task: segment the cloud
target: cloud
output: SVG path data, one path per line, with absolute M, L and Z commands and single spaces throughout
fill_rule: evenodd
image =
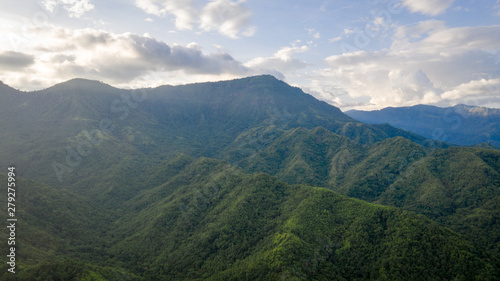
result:
M 85 13 L 90 11 L 94 9 L 94 5 L 92 4 L 90 0 L 42 0 L 42 4 L 49 12 L 54 12 L 60 7 L 64 8 L 69 13 L 70 17 L 75 17 L 79 18 L 85 14 Z
M 329 42 L 332 43 L 337 42 L 343 39 L 343 38 L 342 36 L 339 36 L 329 39 Z
M 356 33 L 356 31 L 351 29 L 346 29 L 348 28 L 344 29 L 343 33 L 346 35 L 350 35 L 351 34 Z
M 136 80 L 141 80 L 143 76 L 153 73 L 161 73 L 165 78 L 170 73 L 187 76 L 223 77 L 232 76 L 240 77 L 249 73 L 249 69 L 226 52 L 220 51 L 208 54 L 204 53 L 198 43 L 191 43 L 186 46 L 165 43 L 150 37 L 127 33 L 117 34 L 101 30 L 89 29 L 72 30 L 61 28 L 47 27 L 37 33 L 34 42 L 41 42 L 31 48 L 40 54 L 36 62 L 31 56 L 13 52 L 0 53 L 0 64 L 11 68 L 0 74 L 0 79 L 15 86 L 25 74 L 25 71 L 16 71 L 22 67 L 29 67 L 29 71 L 33 76 L 43 80 L 49 85 L 53 83 L 77 77 L 100 80 L 116 85 L 134 86 Z M 27 85 L 21 85 L 24 89 Z
M 299 69 L 306 67 L 306 63 L 300 59 L 292 58 L 293 54 L 306 52 L 310 48 L 304 45 L 304 46 L 283 47 L 278 51 L 270 57 L 260 57 L 253 59 L 243 65 L 249 68 L 256 72 L 261 73 L 265 73 L 272 74 L 276 76 L 281 79 L 285 78 L 284 74 L 288 73 L 292 73 Z
M 394 41 L 392 48 L 393 50 L 402 52 L 415 51 L 421 54 L 435 54 L 444 57 L 452 56 L 461 54 L 475 50 L 488 51 L 493 50 L 497 50 L 500 43 L 500 25 L 493 26 L 473 27 L 449 28 L 433 28 L 423 40 L 414 42 L 405 37 Z M 425 26 L 425 22 L 419 24 Z
M 428 37 L 429 32 L 433 31 L 435 32 L 441 30 L 447 30 L 445 22 L 436 20 L 429 20 L 425 21 L 421 21 L 414 25 L 406 26 L 400 26 L 396 28 L 395 38 L 400 40 L 405 38 L 416 39 L 422 38 L 426 34 Z
M 314 29 L 307 29 L 307 30 L 309 34 L 310 35 L 315 39 L 319 39 L 321 36 L 321 34 Z
M 495 10 L 495 15 L 500 16 L 500 0 L 497 0 L 494 6 L 493 5 L 493 10 Z
M 196 3 L 191 0 L 182 1 L 172 0 L 135 0 L 135 5 L 147 13 L 161 17 L 172 15 L 175 19 L 175 24 L 178 29 L 183 30 L 192 30 L 197 26 L 203 31 L 217 31 L 223 35 L 232 38 L 238 38 L 242 36 L 248 37 L 254 35 L 256 29 L 251 20 L 252 12 L 250 8 L 245 4 L 245 0 L 234 1 L 226 0 L 211 0 L 201 9 L 197 8 Z
M 398 94 L 391 96 L 379 96 L 373 101 L 377 103 L 389 103 L 393 102 L 397 104 L 411 105 L 420 103 L 427 104 L 435 103 L 440 101 L 439 94 L 441 90 L 435 87 L 427 75 L 420 69 L 408 71 L 397 69 L 388 73 L 387 76 L 392 92 L 396 92 Z
M 204 31 L 217 30 L 222 34 L 232 38 L 238 38 L 240 33 L 244 36 L 252 36 L 255 32 L 255 27 L 251 26 L 251 17 L 252 13 L 249 7 L 245 5 L 245 0 L 234 2 L 227 0 L 212 0 L 203 9 L 200 16 L 201 22 L 200 26 Z
M 7 52 L 0 53 L 0 69 L 7 71 L 12 70 L 21 70 L 31 65 L 35 62 L 34 56 L 18 52 L 12 51 L 5 51 Z
M 427 15 L 433 16 L 441 14 L 445 11 L 452 5 L 455 0 L 402 0 L 402 4 L 406 7 L 413 13 L 418 12 Z
M 76 57 L 75 55 L 70 55 L 59 54 L 52 56 L 50 59 L 51 62 L 57 64 L 62 64 L 67 62 L 71 62 L 75 61 Z
M 247 70 L 241 64 L 235 60 L 227 53 L 218 53 L 206 55 L 201 50 L 198 45 L 192 43 L 187 46 L 173 45 L 169 45 L 163 42 L 150 38 L 132 34 L 122 34 L 114 36 L 112 40 L 104 44 L 110 51 L 95 57 L 90 62 L 94 69 L 108 77 L 113 77 L 114 80 L 127 80 L 144 73 L 154 67 L 156 71 L 171 71 L 182 70 L 188 74 L 219 74 L 227 72 L 236 73 L 243 73 Z M 75 39 L 80 39 L 82 46 L 88 48 L 88 37 L 95 38 L 96 36 L 88 35 Z M 116 69 L 130 69 L 130 73 L 125 73 L 121 70 L 116 73 Z M 110 63 L 110 58 L 114 59 L 115 63 Z M 115 52 L 121 50 L 121 55 Z
M 340 93 L 346 93 L 351 100 L 369 100 L 367 108 L 378 108 L 390 106 L 408 106 L 420 103 L 442 105 L 452 105 L 458 103 L 472 103 L 472 98 L 478 103 L 484 102 L 499 103 L 500 99 L 497 82 L 500 77 L 500 26 L 488 26 L 449 28 L 441 22 L 434 20 L 397 28 L 390 48 L 378 51 L 356 51 L 327 57 L 325 61 L 330 67 L 318 70 L 315 84 L 310 89 L 319 92 L 332 88 L 339 89 L 322 95 L 330 95 L 333 101 Z
M 500 101 L 499 95 L 500 97 L 500 78 L 496 78 L 494 79 L 483 79 L 470 81 L 466 83 L 461 84 L 451 90 L 447 91 L 442 94 L 442 98 L 448 100 L 452 101 L 461 100 L 469 100 L 478 98 L 487 99 L 495 98 L 496 102 Z
M 170 15 L 174 16 L 175 20 L 175 24 L 178 29 L 183 30 L 189 30 L 193 29 L 194 23 L 196 19 L 197 15 L 197 11 L 195 9 L 193 1 L 189 0 L 178 1 L 176 0 L 135 0 L 135 5 L 146 13 L 158 16 L 159 17 L 165 17 L 166 15 Z

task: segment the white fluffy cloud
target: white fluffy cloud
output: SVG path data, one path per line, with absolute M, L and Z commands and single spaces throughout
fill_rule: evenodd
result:
M 445 100 L 449 100 L 453 101 L 459 99 L 467 102 L 463 103 L 474 105 L 479 104 L 489 103 L 491 104 L 500 103 L 500 78 L 496 78 L 494 79 L 486 79 L 474 80 L 457 86 L 451 90 L 445 92 L 440 96 Z
M 42 4 L 45 8 L 51 12 L 54 12 L 61 7 L 67 11 L 71 17 L 82 17 L 85 13 L 94 9 L 94 5 L 91 4 L 91 0 L 42 0 Z
M 135 0 L 135 5 L 147 13 L 161 17 L 168 15 L 174 16 L 175 20 L 175 24 L 178 29 L 185 30 L 189 30 L 193 28 L 197 15 L 194 5 L 193 1 L 189 0 L 178 1 L 176 0 Z
M 258 57 L 249 61 L 244 65 L 258 73 L 266 73 L 274 75 L 281 79 L 285 78 L 284 74 L 293 74 L 293 72 L 306 66 L 305 62 L 301 60 L 296 58 L 292 58 L 293 54 L 306 52 L 310 48 L 306 46 L 295 46 L 291 47 L 284 47 L 282 48 L 270 57 Z
M 452 5 L 455 0 L 403 0 L 402 2 L 403 6 L 407 7 L 412 13 L 418 12 L 427 15 L 434 16 L 442 13 L 448 9 Z
M 0 68 L 5 64 L 8 68 L 0 74 L 0 80 L 11 85 L 26 89 L 26 66 L 34 79 L 41 80 L 28 83 L 38 86 L 41 82 L 46 86 L 76 77 L 81 77 L 103 81 L 116 85 L 133 86 L 146 75 L 161 76 L 168 76 L 171 72 L 176 75 L 212 77 L 243 76 L 250 70 L 228 54 L 221 51 L 209 54 L 204 53 L 198 44 L 192 43 L 186 46 L 176 45 L 170 45 L 152 38 L 129 33 L 116 34 L 101 30 L 89 29 L 70 30 L 62 28 L 47 27 L 38 29 L 32 37 L 32 46 L 30 54 L 11 52 L 0 53 Z M 155 84 L 156 80 L 149 83 Z
M 329 67 L 319 71 L 312 91 L 322 92 L 323 89 L 334 86 L 342 96 L 347 94 L 351 100 L 365 100 L 365 108 L 379 108 L 389 106 L 407 106 L 422 103 L 428 104 L 451 105 L 458 103 L 471 103 L 484 105 L 500 103 L 500 97 L 498 89 L 500 76 L 500 26 L 448 28 L 440 21 L 426 21 L 413 26 L 397 28 L 391 49 L 377 51 L 360 51 L 331 56 L 325 60 Z M 330 93 L 330 100 L 335 101 L 339 94 Z M 488 97 L 479 101 L 479 96 Z
M 175 24 L 178 29 L 185 30 L 192 30 L 196 25 L 203 31 L 216 31 L 230 38 L 237 38 L 242 35 L 245 36 L 252 36 L 255 32 L 255 28 L 251 23 L 252 10 L 246 5 L 245 0 L 232 1 L 230 0 L 212 0 L 205 4 L 203 8 L 198 8 L 199 5 L 192 0 L 181 1 L 171 0 L 135 0 L 135 5 L 147 13 L 161 17 L 172 15 L 175 19 Z
M 200 16 L 201 20 L 200 27 L 206 31 L 217 30 L 222 34 L 232 38 L 237 38 L 240 33 L 245 36 L 252 36 L 255 31 L 255 27 L 251 26 L 251 10 L 245 5 L 245 1 L 241 0 L 237 2 L 232 2 L 228 0 L 213 0 L 204 7 Z

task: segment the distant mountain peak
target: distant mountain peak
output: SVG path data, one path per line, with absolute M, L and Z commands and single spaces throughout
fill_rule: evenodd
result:
M 287 86 L 292 87 L 285 82 L 281 80 L 280 80 L 274 76 L 269 74 L 261 74 L 263 75 L 258 75 L 240 78 L 235 79 L 227 81 L 218 81 L 221 82 L 238 82 L 236 83 L 245 82 L 257 84 L 283 84 Z
M 257 75 L 240 78 L 234 79 L 235 80 L 248 80 L 246 79 L 253 80 L 258 79 L 262 80 L 277 81 L 281 81 L 274 76 L 270 74 L 259 74 L 261 75 Z
M 67 81 L 56 84 L 53 86 L 46 89 L 49 90 L 58 90 L 79 89 L 83 89 L 85 90 L 91 88 L 95 89 L 104 90 L 116 89 L 116 88 L 112 86 L 101 81 L 87 79 L 81 78 L 74 78 Z
M 223 81 L 218 81 L 221 82 L 242 82 L 261 83 L 280 83 L 287 84 L 283 81 L 278 79 L 274 76 L 269 74 L 261 74 L 263 75 L 258 75 L 240 78 L 234 79 L 235 80 Z
M 111 87 L 110 85 L 105 83 L 101 81 L 94 80 L 82 78 L 74 78 L 67 81 L 55 85 L 65 84 L 68 84 L 80 86 L 81 85 L 85 86 L 90 84 L 95 85 L 103 85 Z

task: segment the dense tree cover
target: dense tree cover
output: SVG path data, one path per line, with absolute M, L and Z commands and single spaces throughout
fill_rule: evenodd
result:
M 424 217 L 392 207 L 386 207 L 343 196 L 328 189 L 302 185 L 288 185 L 266 174 L 249 175 L 225 162 L 208 158 L 194 160 L 182 155 L 166 165 L 177 169 L 177 173 L 165 176 L 165 183 L 149 190 L 144 190 L 126 204 L 119 214 L 103 215 L 83 198 L 67 198 L 63 201 L 44 201 L 22 200 L 18 204 L 37 209 L 34 217 L 19 215 L 23 220 L 36 228 L 33 232 L 20 225 L 24 247 L 20 249 L 24 254 L 17 276 L 21 280 L 166 280 L 308 280 L 484 280 L 494 277 L 494 267 L 463 237 Z M 38 256 L 40 247 L 47 244 L 46 235 L 67 244 L 52 246 L 56 249 L 42 257 Z M 57 198 L 56 194 L 50 194 L 49 187 L 29 181 L 21 181 L 22 185 L 34 193 L 41 192 Z M 64 213 L 61 221 L 50 221 L 59 217 L 51 212 Z M 6 272 L 1 280 L 16 280 Z
M 180 152 L 197 157 L 205 156 L 215 157 L 240 134 L 260 126 L 274 126 L 281 129 L 303 127 L 311 129 L 319 126 L 362 143 L 371 143 L 399 135 L 420 143 L 426 143 L 425 138 L 392 127 L 363 124 L 345 115 L 337 108 L 315 99 L 300 90 L 270 76 L 266 75 L 230 81 L 176 86 L 164 86 L 152 89 L 143 89 L 134 91 L 117 89 L 99 82 L 76 79 L 43 90 L 30 93 L 0 89 L 0 113 L 2 138 L 0 145 L 0 166 L 10 165 L 12 161 L 23 168 L 24 177 L 40 180 L 55 187 L 69 187 L 86 191 L 97 197 L 103 189 L 88 190 L 88 184 L 82 184 L 82 178 L 94 183 L 108 177 L 111 183 L 123 179 L 122 173 L 143 174 L 144 170 L 136 169 L 155 160 L 171 158 Z M 63 171 L 58 179 L 54 170 L 54 162 L 58 163 L 57 170 Z M 132 196 L 135 191 L 131 190 L 122 196 Z M 131 175 L 130 180 L 138 176 Z M 114 198 L 111 194 L 106 198 Z
M 6 266 L 1 266 L 0 280 L 11 281 L 23 280 L 30 281 L 98 281 L 117 280 L 144 280 L 144 279 L 135 275 L 128 273 L 121 269 L 93 265 L 88 262 L 69 259 L 62 259 L 60 260 L 43 261 L 35 265 L 22 266 L 15 274 L 9 273 L 8 274 Z
M 98 82 L 77 79 L 40 91 L 26 94 L 0 84 L 0 168 L 15 163 L 20 181 L 19 198 L 19 280 L 270 280 L 492 280 L 500 276 L 499 226 L 500 152 L 481 148 L 455 148 L 385 125 L 367 125 L 351 119 L 339 110 L 269 76 L 259 76 L 239 80 L 130 91 L 120 90 Z M 0 280 L 11 280 L 3 266 Z M 0 251 L 6 252 L 7 243 L 0 243 Z
M 66 189 L 58 190 L 41 183 L 16 177 L 16 199 L 14 203 L 16 207 L 16 242 L 14 246 L 16 250 L 17 269 L 15 275 L 7 271 L 7 264 L 3 263 L 0 274 L 0 280 L 110 280 L 126 280 L 117 277 L 130 275 L 122 270 L 115 274 L 113 269 L 88 264 L 91 260 L 92 264 L 105 264 L 109 257 L 104 250 L 108 243 L 103 237 L 113 219 L 112 215 L 97 204 Z M 0 244 L 0 251 L 9 255 L 9 247 L 6 240 Z M 0 216 L 4 222 L 8 218 L 6 207 Z M 0 182 L 7 183 L 7 178 L 4 174 L 0 174 Z M 117 276 L 114 279 L 108 276 Z
M 309 183 L 330 188 L 343 194 L 371 202 L 399 207 L 422 214 L 456 231 L 465 235 L 479 247 L 487 251 L 498 265 L 500 233 L 498 222 L 500 215 L 500 170 L 499 165 L 500 151 L 486 149 L 453 147 L 445 149 L 428 149 L 401 137 L 387 139 L 369 146 L 364 146 L 322 128 L 310 130 L 300 128 L 293 130 L 276 132 L 274 140 L 253 155 L 240 160 L 237 149 L 230 147 L 226 155 L 227 160 L 241 163 L 242 167 L 251 172 L 267 172 L 289 183 Z
M 67 253 L 75 257 L 84 256 L 92 257 L 94 251 L 99 251 L 104 246 L 98 234 L 112 222 L 108 212 L 104 211 L 102 207 L 83 197 L 65 189 L 59 190 L 38 182 L 17 178 L 15 191 L 15 200 L 17 223 L 17 241 L 16 245 L 20 250 L 18 258 L 30 260 L 43 260 L 52 258 L 61 253 Z M 4 221 L 8 218 L 6 206 L 0 215 Z M 7 183 L 7 178 L 4 174 L 0 174 L 0 182 Z M 5 252 L 8 243 L 1 243 L 1 247 Z M 7 191 L 1 197 L 6 200 Z

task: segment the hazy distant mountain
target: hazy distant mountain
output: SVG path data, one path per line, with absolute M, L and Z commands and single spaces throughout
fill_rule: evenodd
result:
M 388 108 L 372 111 L 367 111 L 351 110 L 344 113 L 359 121 L 372 124 L 381 124 L 386 123 L 399 128 L 413 132 L 431 139 L 439 140 L 461 145 L 477 145 L 483 143 L 488 143 L 500 148 L 500 109 L 495 109 L 462 105 L 458 105 L 446 108 L 424 105 L 417 105 L 410 107 Z
M 16 165 L 19 189 L 19 252 L 21 266 L 18 276 L 5 275 L 7 264 L 1 266 L 0 280 L 247 280 L 493 280 L 500 276 L 500 223 L 500 150 L 454 147 L 387 125 L 372 125 L 356 121 L 339 110 L 271 76 L 266 75 L 227 81 L 124 91 L 96 81 L 74 79 L 41 91 L 25 93 L 0 84 L 0 182 L 7 182 L 5 175 L 7 165 Z M 0 251 L 5 252 L 8 243 L 0 243 Z

